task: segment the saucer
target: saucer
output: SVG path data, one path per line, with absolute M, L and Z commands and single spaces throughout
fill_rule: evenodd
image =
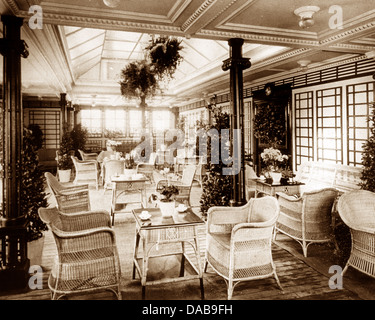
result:
M 148 220 L 151 216 L 152 215 L 148 213 L 146 214 L 140 214 L 139 217 L 141 220 Z
M 185 207 L 182 209 L 181 210 L 178 206 L 176 209 L 179 213 L 187 212 L 185 211 L 189 208 Z

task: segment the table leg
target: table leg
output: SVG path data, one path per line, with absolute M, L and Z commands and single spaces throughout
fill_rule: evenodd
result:
M 113 183 L 112 186 L 112 191 L 111 208 L 112 225 L 113 227 L 114 225 L 114 217 L 115 213 L 116 197 L 116 183 Z
M 194 242 L 195 240 L 196 253 L 199 273 L 200 281 L 201 299 L 204 300 L 204 291 L 203 276 L 202 265 L 200 253 L 200 249 L 198 235 L 197 228 L 195 228 L 195 237 Z
M 181 241 L 182 249 L 182 255 L 181 259 L 180 272 L 179 277 L 183 277 L 184 275 L 185 258 L 185 245 L 184 241 Z
M 134 249 L 133 262 L 133 272 L 132 279 L 136 279 L 135 278 L 136 267 L 135 262 L 137 259 L 139 247 L 139 243 L 140 237 L 139 233 L 137 231 L 135 245 Z
M 142 293 L 142 298 L 144 301 L 145 297 L 146 283 L 147 279 L 148 263 L 148 250 L 146 242 L 146 241 L 143 237 L 142 245 L 143 243 L 143 250 L 142 273 L 141 277 Z

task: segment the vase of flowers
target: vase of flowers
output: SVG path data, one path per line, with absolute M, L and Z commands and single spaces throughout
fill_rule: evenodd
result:
M 176 186 L 172 185 L 167 185 L 162 187 L 161 192 L 160 190 L 161 197 L 158 202 L 159 207 L 163 217 L 171 217 L 175 209 L 175 197 L 179 192 L 178 188 Z
M 280 150 L 270 147 L 270 148 L 263 149 L 265 150 L 261 153 L 261 157 L 264 164 L 265 165 L 264 170 L 266 178 L 271 177 L 273 181 L 274 184 L 280 184 L 280 180 L 282 176 L 281 171 L 286 167 L 286 163 L 288 159 L 288 155 L 283 155 Z

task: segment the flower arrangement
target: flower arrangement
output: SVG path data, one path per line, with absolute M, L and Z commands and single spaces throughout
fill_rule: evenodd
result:
M 277 172 L 281 172 L 281 171 L 286 165 L 286 161 L 287 161 L 289 157 L 287 155 L 283 155 L 279 149 L 276 149 L 272 147 L 268 148 L 267 148 L 261 153 L 261 157 L 266 167 L 266 171 L 268 172 L 272 171 Z
M 135 163 L 133 155 L 131 153 L 127 153 L 126 155 L 125 153 L 125 168 L 128 169 L 133 169 L 135 167 Z
M 165 185 L 161 188 L 160 193 L 163 197 L 160 201 L 167 202 L 173 201 L 175 196 L 179 194 L 179 191 L 177 187 L 173 185 Z

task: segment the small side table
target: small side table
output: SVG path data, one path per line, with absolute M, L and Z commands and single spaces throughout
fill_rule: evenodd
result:
M 256 186 L 255 197 L 257 197 L 259 193 L 263 193 L 271 196 L 275 196 L 277 192 L 283 192 L 289 195 L 293 195 L 299 193 L 301 185 L 305 184 L 300 182 L 289 183 L 285 185 L 277 184 L 271 184 L 259 179 L 254 179 L 255 183 L 256 181 Z
M 120 212 L 124 212 L 128 204 L 133 203 L 140 203 L 142 208 L 147 206 L 146 186 L 146 182 L 150 180 L 144 176 L 137 178 L 133 179 L 132 177 L 126 178 L 121 175 L 117 177 L 113 176 L 111 177 L 112 187 L 111 211 L 112 221 L 112 225 L 114 225 L 114 217 L 115 213 Z M 128 193 L 140 193 L 140 200 L 132 202 L 119 202 L 118 200 L 119 196 Z
M 190 208 L 184 213 L 179 213 L 175 212 L 172 217 L 167 218 L 163 217 L 159 208 L 148 208 L 147 210 L 151 215 L 150 219 L 145 221 L 141 220 L 139 216 L 143 209 L 136 209 L 132 210 L 134 216 L 136 221 L 136 234 L 133 263 L 133 280 L 137 271 L 141 279 L 142 291 L 142 299 L 145 299 L 145 295 L 146 285 L 152 285 L 173 282 L 183 280 L 200 279 L 201 299 L 204 299 L 203 274 L 197 229 L 199 225 L 204 225 L 204 221 L 194 214 Z M 180 257 L 179 276 L 174 278 L 152 279 L 148 279 L 149 273 L 157 270 L 150 270 L 149 263 L 150 259 L 156 259 L 172 255 Z M 197 262 L 195 265 L 186 253 L 185 248 L 185 243 L 191 244 Z M 171 246 L 166 246 L 157 253 L 152 253 L 162 245 L 173 243 L 181 243 L 181 250 L 169 249 Z M 186 274 L 185 267 L 191 269 L 190 274 Z M 140 254 L 140 242 L 142 242 L 142 251 Z M 174 251 L 169 253 L 168 249 Z

